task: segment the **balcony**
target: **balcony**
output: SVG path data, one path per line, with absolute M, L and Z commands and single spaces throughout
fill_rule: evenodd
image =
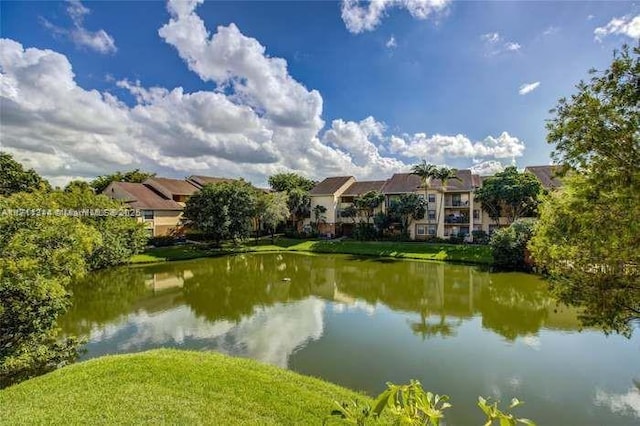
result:
M 445 200 L 445 208 L 452 208 L 469 207 L 470 204 L 468 200 Z
M 469 216 L 461 215 L 462 216 L 449 215 L 444 218 L 445 224 L 468 224 L 470 223 L 469 218 Z

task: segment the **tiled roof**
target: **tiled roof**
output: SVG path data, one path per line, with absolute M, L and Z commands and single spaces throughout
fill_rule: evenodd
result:
M 561 166 L 555 165 L 547 165 L 545 166 L 529 166 L 525 168 L 525 172 L 528 172 L 536 176 L 541 183 L 543 187 L 547 189 L 552 188 L 557 188 L 563 185 L 562 184 L 561 180 L 557 175 L 561 168 Z
M 199 187 L 201 187 L 207 184 L 225 183 L 237 181 L 237 179 L 226 178 L 206 176 L 200 175 L 193 175 L 188 178 L 188 182 L 189 181 L 193 183 Z
M 120 200 L 126 203 L 129 207 L 137 209 L 162 210 L 183 210 L 182 206 L 171 199 L 167 199 L 146 185 L 141 183 L 115 182 L 111 182 L 102 193 L 112 198 Z
M 338 177 L 330 177 L 325 179 L 316 185 L 309 193 L 311 195 L 333 195 L 339 189 L 344 185 L 351 179 L 354 177 L 351 176 L 342 176 Z
M 457 177 L 461 180 L 455 179 L 451 179 L 447 181 L 446 187 L 446 191 L 469 191 L 474 189 L 474 180 L 471 170 L 468 169 L 456 170 Z M 430 187 L 434 189 L 439 189 L 443 186 L 440 180 L 431 180 Z
M 185 180 L 167 178 L 155 177 L 145 180 L 143 183 L 154 188 L 156 190 L 168 198 L 173 198 L 174 195 L 182 195 L 189 196 L 196 192 L 199 188 L 195 185 Z
M 370 191 L 381 191 L 387 181 L 383 180 L 384 181 L 365 181 L 355 182 L 348 187 L 343 193 L 342 196 L 356 196 L 364 194 Z
M 421 185 L 421 179 L 419 176 L 408 173 L 396 173 L 387 181 L 382 190 L 383 194 L 395 194 L 415 192 Z

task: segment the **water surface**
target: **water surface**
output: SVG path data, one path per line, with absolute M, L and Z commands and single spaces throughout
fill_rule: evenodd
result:
M 454 407 L 447 412 L 448 425 L 481 424 L 481 412 L 475 405 L 478 395 L 489 396 L 506 401 L 515 396 L 527 402 L 515 412 L 535 420 L 541 425 L 628 425 L 640 423 L 640 392 L 633 382 L 640 379 L 640 339 L 637 331 L 631 340 L 618 336 L 606 336 L 598 330 L 581 330 L 576 311 L 557 305 L 549 294 L 545 283 L 536 276 L 516 273 L 490 273 L 474 267 L 440 263 L 286 253 L 282 254 L 250 254 L 139 267 L 118 268 L 93 274 L 74 286 L 73 307 L 60 323 L 64 331 L 88 337 L 85 358 L 165 347 L 217 351 L 277 365 L 375 395 L 384 389 L 387 381 L 401 383 L 417 377 L 426 389 L 451 396 Z

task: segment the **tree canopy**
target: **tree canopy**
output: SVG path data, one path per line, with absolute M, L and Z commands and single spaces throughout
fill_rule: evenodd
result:
M 146 172 L 136 169 L 128 172 L 122 172 L 118 171 L 112 174 L 98 176 L 90 182 L 91 187 L 95 190 L 96 193 L 100 193 L 112 182 L 118 182 L 141 183 L 147 179 L 155 176 L 155 173 Z
M 0 152 L 0 196 L 8 196 L 18 192 L 31 192 L 41 189 L 50 190 L 50 186 L 48 182 L 41 177 L 32 169 L 25 169 L 23 165 L 13 159 L 12 155 L 4 152 Z
M 274 192 L 262 196 L 260 208 L 257 209 L 259 220 L 270 233 L 273 238 L 275 231 L 278 225 L 283 222 L 289 217 L 290 213 L 287 203 L 288 199 L 287 193 L 283 192 Z
M 395 217 L 399 218 L 402 228 L 402 232 L 407 235 L 408 231 L 408 227 L 411 219 L 418 220 L 424 218 L 426 203 L 424 199 L 414 193 L 401 194 L 398 199 L 393 201 L 390 206 L 390 214 Z
M 290 172 L 285 172 L 272 175 L 268 178 L 268 182 L 272 190 L 279 192 L 288 192 L 294 189 L 301 189 L 305 191 L 310 191 L 315 186 L 316 182 L 296 173 Z
M 553 157 L 565 166 L 567 175 L 560 190 L 549 195 L 540 209 L 540 218 L 530 245 L 535 261 L 549 273 L 557 295 L 563 301 L 583 308 L 582 320 L 588 325 L 600 326 L 609 331 L 631 333 L 631 321 L 640 318 L 640 190 L 640 45 L 632 50 L 626 47 L 616 53 L 609 68 L 601 72 L 591 71 L 591 80 L 577 84 L 577 92 L 568 99 L 561 98 L 548 123 L 548 142 L 554 145 Z
M 506 217 L 509 223 L 513 223 L 516 219 L 535 215 L 536 209 L 539 203 L 538 197 L 542 191 L 542 186 L 539 180 L 532 174 L 519 172 L 516 167 L 510 166 L 503 171 L 485 179 L 482 186 L 475 191 L 475 200 L 480 202 L 484 211 L 497 223 L 500 217 Z
M 251 231 L 251 224 L 256 212 L 257 196 L 255 188 L 243 180 L 205 185 L 202 189 L 190 197 L 186 204 L 184 211 L 184 217 L 193 222 L 195 227 L 214 239 L 218 244 L 225 239 L 240 239 L 248 237 Z

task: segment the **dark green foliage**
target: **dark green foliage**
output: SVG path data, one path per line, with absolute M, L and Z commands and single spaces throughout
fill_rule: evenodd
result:
M 384 195 L 378 191 L 372 190 L 360 196 L 355 198 L 353 204 L 357 211 L 362 216 L 368 224 L 375 213 L 376 209 L 380 207 L 384 200 Z
M 472 230 L 473 243 L 476 244 L 482 244 L 484 245 L 489 243 L 490 239 L 489 235 L 484 231 L 482 230 L 474 230 L 473 232 Z
M 373 240 L 377 238 L 379 234 L 378 230 L 377 230 L 373 224 L 364 222 L 356 223 L 353 236 L 354 238 L 362 241 Z
M 112 174 L 99 176 L 90 182 L 90 186 L 94 189 L 96 193 L 100 193 L 112 182 L 119 182 L 142 183 L 147 179 L 155 176 L 155 173 L 144 172 L 137 169 L 126 172 L 121 172 L 119 171 Z
M 536 210 L 539 202 L 538 198 L 542 190 L 541 184 L 535 176 L 529 173 L 519 173 L 516 167 L 511 166 L 484 181 L 482 186 L 475 193 L 475 199 L 482 204 L 482 208 L 497 224 L 500 217 L 506 217 L 510 224 L 522 217 L 531 217 L 536 215 Z
M 49 183 L 38 175 L 33 169 L 25 170 L 21 164 L 14 160 L 10 154 L 4 152 L 0 152 L 0 196 L 8 196 L 15 193 L 22 192 L 30 192 L 42 189 L 47 190 L 51 189 Z
M 317 183 L 296 173 L 278 173 L 268 177 L 268 182 L 272 190 L 276 192 L 289 192 L 295 189 L 300 189 L 306 192 L 310 191 L 315 185 Z
M 632 323 L 640 317 L 640 188 L 640 44 L 631 50 L 625 46 L 620 52 L 616 52 L 609 68 L 601 72 L 591 71 L 592 79 L 577 85 L 577 92 L 568 99 L 560 99 L 551 119 L 548 123 L 548 142 L 555 145 L 553 157 L 565 166 L 566 175 L 563 186 L 558 192 L 550 194 L 541 208 L 540 220 L 530 246 L 535 260 L 550 276 L 556 296 L 566 303 L 583 308 L 581 318 L 585 324 L 602 327 L 606 330 L 631 335 Z
M 78 341 L 72 337 L 61 338 L 55 324 L 59 317 L 68 307 L 68 286 L 70 281 L 81 276 L 88 270 L 124 263 L 144 246 L 146 236 L 141 226 L 133 217 L 93 217 L 89 216 L 71 217 L 46 213 L 61 209 L 77 210 L 96 209 L 120 209 L 121 204 L 102 196 L 98 196 L 85 184 L 73 183 L 63 190 L 23 192 L 16 193 L 9 197 L 0 197 L 0 226 L 0 386 L 5 386 L 46 372 L 72 361 L 77 357 Z M 40 209 L 40 215 L 16 215 L 16 209 Z
M 399 199 L 392 203 L 389 210 L 390 215 L 397 217 L 400 221 L 402 228 L 402 234 L 406 236 L 408 233 L 408 228 L 410 220 L 419 220 L 425 217 L 425 212 L 426 204 L 425 200 L 414 193 L 409 193 L 400 195 Z
M 533 234 L 533 228 L 535 221 L 532 219 L 519 219 L 513 223 L 508 227 L 499 229 L 494 232 L 490 241 L 490 245 L 495 266 L 500 269 L 530 271 L 532 265 L 526 259 L 527 245 Z
M 226 182 L 210 185 L 206 185 L 198 192 L 189 198 L 184 209 L 184 217 L 192 222 L 197 229 L 213 238 L 217 245 L 224 239 L 243 239 L 250 235 L 252 224 L 252 219 L 256 214 L 257 197 L 254 189 L 248 182 L 241 181 Z

